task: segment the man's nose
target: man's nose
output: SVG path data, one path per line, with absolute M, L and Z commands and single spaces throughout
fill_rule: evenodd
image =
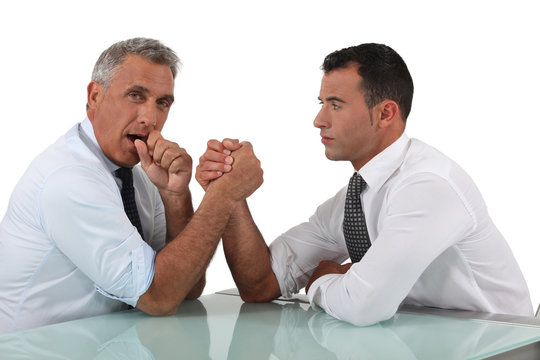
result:
M 328 124 L 329 126 L 328 118 L 324 111 L 324 109 L 321 109 L 315 118 L 313 122 L 313 125 L 317 128 L 324 128 L 329 127 Z
M 145 126 L 150 127 L 156 126 L 157 120 L 157 109 L 150 103 L 143 106 L 142 106 L 139 112 L 139 117 L 138 121 L 144 124 Z

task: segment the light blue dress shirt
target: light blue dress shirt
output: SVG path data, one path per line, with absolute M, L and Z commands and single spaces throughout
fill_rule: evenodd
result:
M 138 165 L 133 170 L 135 195 L 146 242 L 142 238 L 126 216 L 120 193 L 121 181 L 112 174 L 119 167 L 107 159 L 99 147 L 90 121 L 86 118 L 82 123 L 75 126 L 33 161 L 14 190 L 5 216 L 0 225 L 0 333 L 107 313 L 124 309 L 129 305 L 136 306 L 138 299 L 148 288 L 153 280 L 155 253 L 165 246 L 166 229 L 164 207 L 157 190 Z

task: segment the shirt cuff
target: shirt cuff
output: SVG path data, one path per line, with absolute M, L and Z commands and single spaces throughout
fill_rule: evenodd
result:
M 326 303 L 324 295 L 327 289 L 331 284 L 342 276 L 342 274 L 327 274 L 320 277 L 314 281 L 311 285 L 307 294 L 307 296 L 312 308 L 315 310 L 319 310 L 323 309 L 329 314 L 337 318 L 337 316 L 330 311 Z
M 155 266 L 154 262 L 156 252 L 147 244 L 145 243 L 131 251 L 131 277 L 128 277 L 133 284 L 123 283 L 118 283 L 113 286 L 114 289 L 118 289 L 119 293 L 125 293 L 124 288 L 131 288 L 132 290 L 126 293 L 124 297 L 117 296 L 105 290 L 98 285 L 94 284 L 97 291 L 103 295 L 110 298 L 121 301 L 131 306 L 135 307 L 140 296 L 146 292 L 153 280 L 155 272 Z

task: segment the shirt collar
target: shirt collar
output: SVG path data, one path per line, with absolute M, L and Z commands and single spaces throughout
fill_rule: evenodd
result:
M 80 128 L 83 133 L 82 136 L 86 135 L 86 139 L 90 140 L 90 144 L 88 144 L 83 140 L 88 147 L 90 151 L 103 160 L 104 163 L 109 170 L 114 173 L 120 167 L 111 161 L 104 153 L 100 147 L 94 132 L 93 126 L 91 122 L 87 116 L 81 124 Z
M 397 140 L 373 158 L 361 168 L 358 172 L 366 182 L 369 188 L 378 191 L 396 170 L 400 167 L 403 162 L 405 155 L 410 143 L 409 137 L 404 132 Z

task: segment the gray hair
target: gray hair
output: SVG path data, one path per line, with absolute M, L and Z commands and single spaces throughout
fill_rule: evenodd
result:
M 111 83 L 118 66 L 122 64 L 125 59 L 128 55 L 138 55 L 153 63 L 167 65 L 170 69 L 174 78 L 175 78 L 182 64 L 175 52 L 157 40 L 139 37 L 118 42 L 112 45 L 101 54 L 94 67 L 92 75 L 92 80 L 100 84 L 106 92 Z

